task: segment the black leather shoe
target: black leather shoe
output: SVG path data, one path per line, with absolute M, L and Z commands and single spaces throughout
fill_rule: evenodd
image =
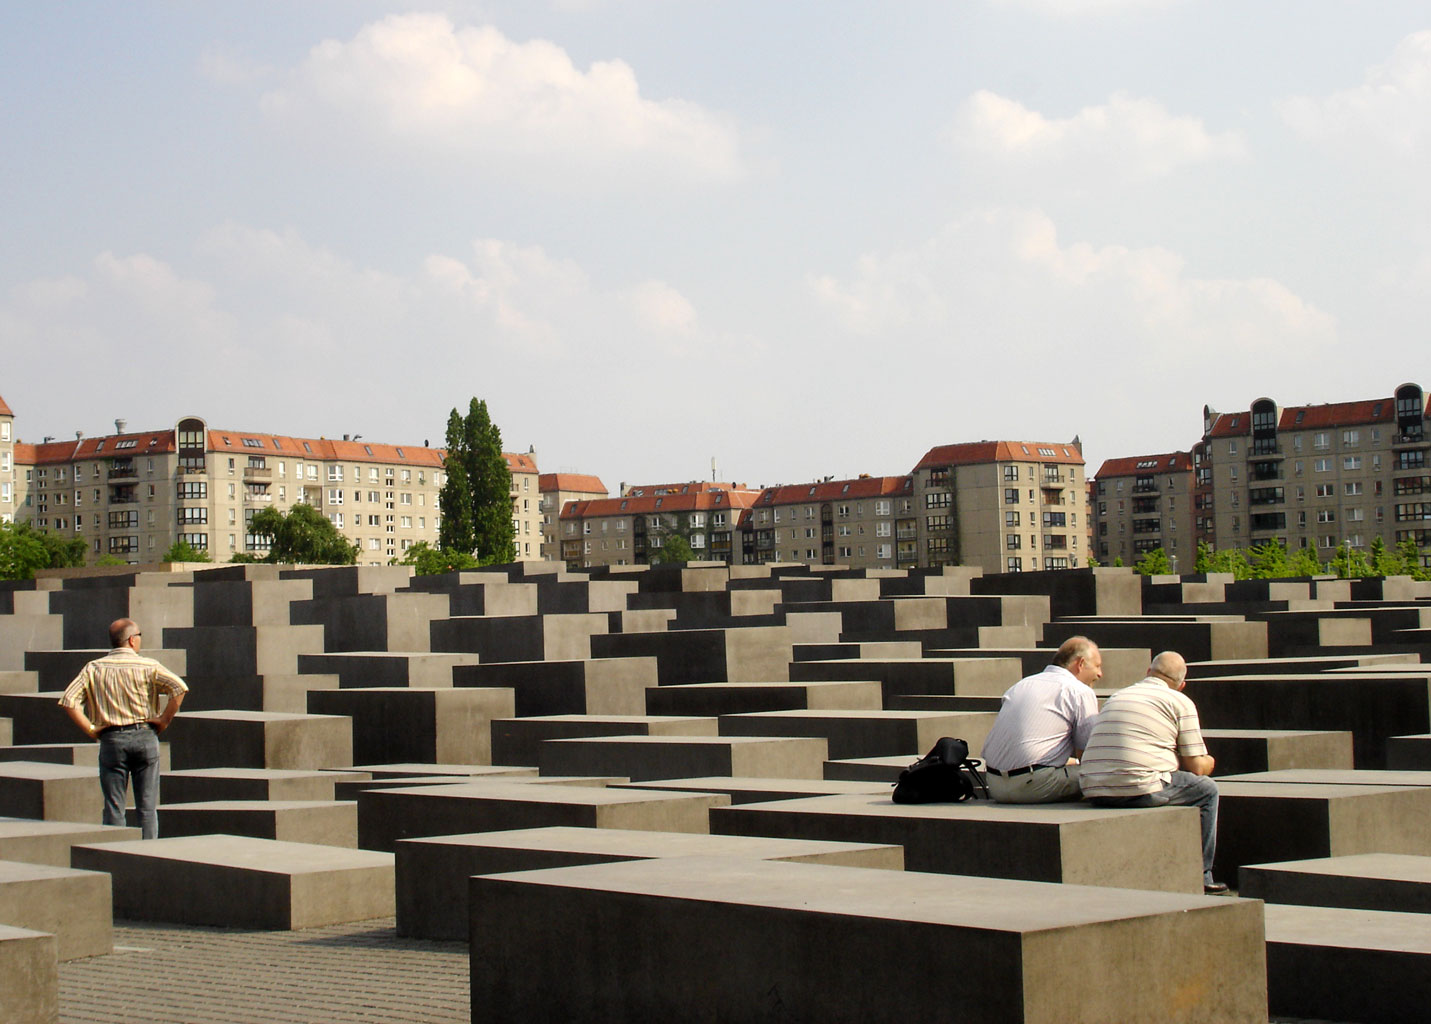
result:
M 1207 895 L 1228 895 L 1231 891 L 1227 884 L 1219 882 L 1213 882 L 1204 885 L 1204 893 Z

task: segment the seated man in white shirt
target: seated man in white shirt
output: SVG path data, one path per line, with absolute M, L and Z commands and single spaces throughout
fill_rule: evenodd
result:
M 1081 635 L 1065 640 L 1047 669 L 1019 681 L 1004 694 L 998 716 L 982 748 L 990 794 L 995 801 L 1006 803 L 1043 803 L 1080 799 L 1078 764 L 1099 709 L 1092 687 L 1102 677 L 1101 654 L 1096 644 Z

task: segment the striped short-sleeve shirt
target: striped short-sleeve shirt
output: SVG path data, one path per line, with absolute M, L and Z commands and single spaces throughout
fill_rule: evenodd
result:
M 1128 797 L 1157 792 L 1169 783 L 1171 773 L 1179 768 L 1179 756 L 1200 756 L 1208 754 L 1195 705 L 1188 697 L 1157 679 L 1147 678 L 1111 695 L 1098 715 L 1083 757 L 1078 780 L 1085 797 Z
M 160 714 L 159 693 L 175 694 L 187 692 L 188 688 L 181 678 L 153 659 L 144 657 L 127 647 L 121 647 L 87 664 L 65 690 L 58 703 L 64 707 L 84 706 L 87 716 L 97 729 L 142 723 Z

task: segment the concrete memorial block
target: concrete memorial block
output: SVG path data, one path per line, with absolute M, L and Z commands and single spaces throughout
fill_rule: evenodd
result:
M 1275 1015 L 1395 1024 L 1424 1019 L 1431 1000 L 1431 932 L 1422 914 L 1269 904 L 1265 908 L 1268 1010 Z
M 656 659 L 652 658 L 591 658 L 578 660 L 512 662 L 457 666 L 452 671 L 454 687 L 505 687 L 513 690 L 517 715 L 523 717 L 569 714 L 614 715 L 638 715 L 646 713 L 645 694 L 648 687 L 655 687 L 658 682 Z
M 371 688 L 314 692 L 309 695 L 310 713 L 351 717 L 353 757 L 365 763 L 413 762 L 491 764 L 491 722 L 514 714 L 514 699 L 510 689 L 481 688 L 453 689 Z
M 826 710 L 822 711 L 778 711 L 723 715 L 719 721 L 720 734 L 726 736 L 818 736 L 828 740 L 828 756 L 832 759 L 886 756 L 907 754 L 914 758 L 926 752 L 943 736 L 965 739 L 972 755 L 977 757 L 997 715 L 989 713 L 950 713 L 927 711 Z
M 0 815 L 32 819 L 98 823 L 102 814 L 103 802 L 96 768 L 41 762 L 12 761 L 0 763 Z
M 1373 853 L 1243 866 L 1239 874 L 1239 895 L 1274 903 L 1411 913 L 1431 914 L 1431 857 Z
M 427 652 L 430 644 L 430 625 L 434 620 L 447 618 L 450 613 L 450 601 L 446 595 L 421 593 L 386 593 L 382 594 L 363 594 L 295 602 L 291 608 L 292 623 L 297 624 L 317 624 L 323 627 L 326 650 L 330 652 L 391 651 Z
M 1397 736 L 1388 738 L 1386 748 L 1386 764 L 1388 769 L 1397 770 L 1431 770 L 1431 733 L 1417 735 Z
M 1274 657 L 1288 656 L 1328 648 L 1365 646 L 1373 642 L 1372 620 L 1368 617 L 1328 611 L 1284 611 L 1257 613 L 1249 617 L 1268 624 L 1268 654 Z
M 17 670 L 0 670 L 0 693 L 33 693 L 38 692 L 38 673 L 19 669 Z
M 1222 729 L 1202 729 L 1210 753 L 1216 761 L 1216 776 L 1228 776 L 1240 773 L 1299 768 L 1351 769 L 1353 765 L 1352 733 L 1344 731 L 1239 730 Z
M 64 644 L 63 621 L 58 615 L 0 615 L 0 670 L 17 671 L 25 669 L 25 652 L 33 650 L 49 650 L 62 648 Z
M 5 996 L 1 1010 L 5 1024 L 55 1024 L 59 1019 L 58 940 L 54 934 L 0 924 L 0 990 Z
M 272 712 L 212 711 L 179 714 L 165 734 L 171 745 L 173 763 L 176 769 L 227 767 L 310 769 L 351 766 L 353 759 L 353 729 L 350 717 L 313 714 L 302 715 Z
M 1359 785 L 1404 787 L 1431 786 L 1431 771 L 1406 771 L 1339 768 L 1290 768 L 1286 769 L 1244 773 L 1225 777 L 1227 782 L 1243 782 L 1330 785 Z
M 0 860 L 68 867 L 71 861 L 70 850 L 76 844 L 132 840 L 141 839 L 140 829 L 136 827 L 96 825 L 9 817 L 0 817 Z
M 362 765 L 338 773 L 341 777 L 360 772 L 374 779 L 392 778 L 419 775 L 448 775 L 465 779 L 516 776 L 535 776 L 536 770 L 531 766 L 523 767 L 461 764 L 420 763 L 411 762 Z
M 712 717 L 625 715 L 602 716 L 589 715 L 555 715 L 530 718 L 497 719 L 491 725 L 493 763 L 509 765 L 538 765 L 542 744 L 548 740 L 605 736 L 697 736 L 714 737 L 718 735 L 717 720 Z
M 0 762 L 15 761 L 27 761 L 69 765 L 90 768 L 97 774 L 99 747 L 97 742 L 88 740 L 78 743 L 32 744 L 0 747 Z M 166 742 L 160 742 L 159 749 L 161 772 L 167 772 L 170 764 L 169 747 Z
M 471 1002 L 496 1018 L 607 1020 L 945 1020 L 957 1015 L 990 1022 L 1265 1021 L 1267 1014 L 1261 905 L 1255 901 L 919 874 L 729 857 L 680 857 L 575 866 L 470 879 Z M 1178 970 L 1148 971 L 1145 957 L 1148 949 L 1178 950 Z M 961 969 L 929 970 L 930 949 L 957 950 Z
M 240 677 L 260 675 L 293 675 L 298 673 L 297 659 L 300 653 L 323 653 L 323 631 L 320 625 L 266 625 L 262 626 L 197 626 L 189 629 L 171 628 L 163 630 L 164 644 L 187 651 L 187 672 L 199 678 L 207 676 Z
M 612 784 L 614 788 L 638 788 L 669 791 L 722 793 L 728 796 L 732 805 L 832 795 L 870 795 L 889 796 L 890 788 L 879 782 L 833 781 L 822 779 L 793 779 L 749 777 L 710 776 L 699 778 L 652 780 Z
M 328 800 L 277 800 L 246 799 L 202 801 L 185 803 L 165 803 L 158 808 L 160 835 L 170 837 L 227 834 L 299 843 L 350 848 L 357 848 L 357 811 L 355 802 Z
M 678 794 L 669 792 L 574 786 L 555 786 L 496 781 L 481 781 L 456 784 L 365 791 L 358 796 L 359 846 L 368 849 L 391 851 L 399 839 L 563 825 L 567 826 L 708 833 L 710 809 L 729 804 L 727 796 L 714 794 Z
M 408 588 L 415 576 L 410 566 L 383 566 L 353 565 L 349 566 L 329 566 L 299 569 L 282 569 L 279 574 L 280 579 L 307 579 L 312 581 L 314 598 L 390 593 Z
M 1383 668 L 1399 665 L 1414 666 L 1420 664 L 1416 655 L 1404 653 L 1370 654 L 1361 653 L 1275 658 L 1208 661 L 1188 661 L 1188 676 L 1189 680 L 1225 676 L 1312 674 L 1341 669 L 1355 670 L 1368 667 Z
M 338 676 L 339 688 L 452 688 L 455 666 L 478 664 L 478 655 L 466 653 L 390 652 L 369 650 L 299 656 L 298 665 L 301 674 L 328 673 Z
M 1425 825 L 1431 818 L 1431 786 L 1404 787 L 1297 783 L 1241 782 L 1219 779 L 1220 794 L 1217 851 L 1214 872 L 1219 879 L 1232 879 L 1242 865 L 1374 852 L 1431 855 L 1431 832 Z
M 1142 579 L 1129 568 L 1100 568 L 1005 574 L 987 574 L 970 580 L 970 591 L 974 594 L 1002 594 L 1045 595 L 1049 598 L 1051 618 L 1076 615 L 1135 616 L 1142 613 Z
M 263 711 L 301 714 L 306 711 L 308 693 L 317 690 L 330 690 L 339 688 L 339 676 L 328 674 L 271 674 L 263 676 L 227 677 L 209 676 L 188 680 L 191 692 L 185 697 L 184 712 L 230 710 Z
M 35 672 L 39 691 L 58 694 L 66 688 L 90 661 L 103 657 L 109 653 L 109 648 L 58 650 L 31 650 L 24 652 L 25 670 Z M 180 649 L 144 648 L 143 657 L 151 658 L 182 677 L 187 673 L 187 652 Z
M 1190 661 L 1259 658 L 1268 656 L 1268 625 L 1264 622 L 1252 622 L 1230 617 L 1203 616 L 1199 618 L 1084 619 L 1066 618 L 1049 623 L 1043 629 L 1043 645 L 1054 648 L 1073 635 L 1087 635 L 1102 648 L 1146 648 L 1153 651 L 1176 650 Z
M 486 616 L 456 616 L 431 622 L 431 649 L 436 652 L 472 652 L 479 655 L 481 663 L 554 660 L 577 660 L 604 655 L 595 647 L 595 637 L 608 633 L 609 619 L 605 613 L 572 615 Z
M 253 579 L 235 580 L 215 580 L 201 576 L 192 588 L 192 612 L 190 626 L 287 626 L 304 620 L 295 620 L 290 616 L 293 603 L 310 600 L 314 594 L 312 580 Z
M 9 747 L 11 744 L 13 733 L 13 725 L 10 719 L 0 718 L 0 746 Z
M 57 955 L 60 962 L 107 954 L 113 951 L 112 933 L 111 880 L 107 874 L 61 867 L 0 860 L 0 922 L 10 926 L 55 934 L 57 941 Z
M 730 629 L 685 629 L 660 632 L 610 634 L 591 637 L 591 655 L 597 657 L 655 657 L 658 664 L 658 679 L 661 684 L 727 681 L 788 681 L 793 638 L 788 626 L 750 626 Z
M 820 779 L 828 752 L 827 741 L 822 737 L 605 736 L 548 740 L 538 750 L 538 765 L 541 775 L 576 775 L 586 772 L 625 776 L 634 781 L 712 776 Z
M 1002 704 L 1002 698 L 994 696 L 969 696 L 939 695 L 898 695 L 891 698 L 886 706 L 889 711 L 925 711 L 949 713 L 954 712 L 974 712 L 997 713 Z
M 792 645 L 792 661 L 866 660 L 919 658 L 923 656 L 922 645 L 917 641 L 862 641 L 810 643 L 796 643 Z
M 1379 768 L 1385 766 L 1386 738 L 1431 725 L 1431 683 L 1423 676 L 1370 670 L 1356 673 L 1325 673 L 1231 676 L 1201 679 L 1189 678 L 1184 693 L 1197 704 L 1203 728 L 1352 731 L 1355 763 L 1359 768 Z
M 809 643 L 820 644 L 840 642 L 840 616 L 836 613 L 814 612 L 787 612 L 784 616 L 784 622 L 794 644 Z
M 882 685 L 876 680 L 850 680 L 794 683 L 724 682 L 654 686 L 646 690 L 644 696 L 647 713 L 655 715 L 719 715 L 732 713 L 791 710 L 879 710 L 882 705 Z
M 888 796 L 831 796 L 715 808 L 711 811 L 710 829 L 713 833 L 896 844 L 904 847 L 907 870 L 1190 893 L 1202 893 L 1201 845 L 1197 809 L 1172 806 L 1134 810 L 1097 808 L 1089 804 L 1003 805 L 981 800 L 950 804 L 895 805 Z
M 205 768 L 165 773 L 162 779 L 162 796 L 165 804 L 172 804 L 222 800 L 287 800 L 332 801 L 335 795 L 335 784 L 342 779 L 366 774 L 311 770 L 295 770 L 252 768 Z
M 823 778 L 833 781 L 873 782 L 892 787 L 901 772 L 917 759 L 906 755 L 897 756 L 827 760 L 824 766 Z
M 129 614 L 128 595 L 137 578 L 134 573 L 108 577 L 77 577 L 64 579 L 60 590 L 50 593 L 50 611 L 63 619 L 63 640 L 59 646 L 66 648 L 80 648 L 95 642 L 106 642 L 109 623 Z
M 195 597 L 192 585 L 178 584 L 167 581 L 157 584 L 150 582 L 148 576 L 141 576 L 129 591 L 128 602 L 128 616 L 161 636 L 164 628 L 187 628 L 195 625 L 194 616 Z
M 538 584 L 536 614 L 576 614 L 592 612 L 621 612 L 628 607 L 628 597 L 638 591 L 635 581 L 589 580 L 573 575 L 564 575 Z M 454 609 L 454 614 L 470 614 L 470 612 L 458 612 Z
M 1020 662 L 1012 658 L 972 658 L 930 658 L 847 661 L 815 661 L 789 664 L 789 678 L 793 681 L 861 680 L 877 679 L 881 683 L 884 700 L 888 702 L 897 695 L 917 694 L 1000 695 L 1023 676 Z
M 436 940 L 468 940 L 467 879 L 471 876 L 619 861 L 681 856 L 733 856 L 902 871 L 904 855 L 899 847 L 872 845 L 612 829 L 551 827 L 401 840 L 395 850 L 397 934 Z
M 981 648 L 933 649 L 926 651 L 926 657 L 967 659 L 982 658 L 1017 658 L 1020 663 L 1019 675 L 1014 680 L 1040 672 L 1052 662 L 1057 648 L 1037 647 L 1031 640 L 1027 645 L 1011 647 L 981 645 Z M 1154 653 L 1147 648 L 1120 648 L 1100 646 L 1105 680 L 1124 680 L 1133 681 L 1143 678 Z
M 456 573 L 413 577 L 409 585 L 411 591 L 436 593 L 446 596 L 449 602 L 447 616 L 533 616 L 539 613 L 537 587 L 531 584 L 511 582 L 498 573 L 463 571 Z
M 232 928 L 291 930 L 382 917 L 394 913 L 392 854 L 240 836 L 206 835 L 74 847 L 74 867 L 112 874 L 115 916 L 127 919 Z

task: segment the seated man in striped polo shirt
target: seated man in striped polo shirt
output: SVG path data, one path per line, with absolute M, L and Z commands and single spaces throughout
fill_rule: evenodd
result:
M 1225 894 L 1229 887 L 1214 880 L 1212 870 L 1215 848 L 1219 788 L 1210 776 L 1215 766 L 1201 734 L 1198 712 L 1192 701 L 1182 693 L 1188 670 L 1183 656 L 1169 650 L 1154 657 L 1146 678 L 1115 693 L 1106 702 L 1097 719 L 1083 757 L 1080 779 L 1084 795 L 1097 805 L 1113 807 L 1197 806 L 1201 813 L 1205 893 Z
M 125 794 L 132 776 L 135 802 L 143 839 L 157 839 L 157 808 L 159 788 L 159 734 L 166 729 L 175 716 L 188 689 L 183 680 L 156 661 L 139 655 L 142 634 L 134 621 L 126 618 L 113 621 L 109 631 L 112 650 L 105 656 L 88 663 L 66 689 L 59 702 L 78 727 L 90 738 L 99 740 L 99 774 L 104 800 L 103 825 L 125 825 Z M 159 705 L 160 691 L 169 697 L 161 712 Z
M 1042 671 L 1017 682 L 1003 696 L 998 716 L 981 748 L 991 798 L 1002 803 L 1041 803 L 1080 799 L 1078 756 L 1082 754 L 1099 708 L 1092 687 L 1102 676 L 1102 659 L 1098 646 L 1086 637 L 1074 635 L 1060 646 L 1051 664 Z

